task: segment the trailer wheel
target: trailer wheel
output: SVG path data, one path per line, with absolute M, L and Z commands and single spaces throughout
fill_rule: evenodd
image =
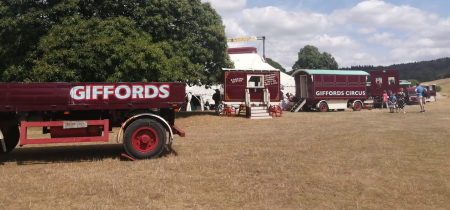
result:
M 353 110 L 356 111 L 360 111 L 362 107 L 362 106 L 361 102 L 358 101 L 354 103 Z
M 319 105 L 319 112 L 327 112 L 328 110 L 328 106 L 326 102 L 321 102 Z
M 159 156 L 163 150 L 166 139 L 165 131 L 161 124 L 154 120 L 146 118 L 142 119 L 138 119 L 129 125 L 125 131 L 124 136 L 124 148 L 127 153 L 133 157 L 139 159 L 154 158 Z
M 4 130 L 2 130 L 3 136 L 4 134 L 4 139 L 6 150 L 6 152 L 4 152 L 2 147 L 0 144 L 0 154 L 7 153 L 11 152 L 17 145 L 19 141 L 20 137 L 20 131 L 18 127 L 14 126 L 8 128 L 7 132 L 4 132 Z

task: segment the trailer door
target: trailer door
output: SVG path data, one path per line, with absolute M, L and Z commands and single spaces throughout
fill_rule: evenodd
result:
M 307 94 L 308 93 L 307 86 L 308 88 L 307 83 L 307 76 L 305 75 L 301 75 L 300 78 L 300 85 L 301 89 L 300 90 L 301 94 L 301 98 L 306 98 L 308 97 Z
M 263 98 L 265 86 L 264 82 L 265 80 L 264 74 L 248 74 L 247 77 L 247 88 L 249 89 L 250 97 L 250 101 L 257 102 L 262 102 L 263 100 Z

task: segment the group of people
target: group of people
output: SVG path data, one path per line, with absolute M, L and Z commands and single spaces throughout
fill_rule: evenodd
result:
M 383 102 L 381 106 L 382 109 L 385 104 L 387 109 L 389 106 L 390 112 L 391 113 L 407 113 L 405 112 L 406 100 L 406 95 L 403 91 L 403 88 L 400 88 L 398 93 L 393 93 L 392 90 L 389 90 L 388 93 L 385 89 L 383 92 Z
M 398 93 L 394 93 L 390 90 L 387 92 L 385 89 L 383 92 L 383 102 L 381 106 L 382 110 L 385 104 L 386 108 L 390 107 L 389 108 L 391 113 L 406 113 L 405 109 L 406 103 L 406 94 L 402 91 L 404 91 L 403 88 L 400 88 Z M 425 113 L 425 109 L 424 105 L 425 103 L 424 92 L 426 92 L 426 89 L 419 85 L 417 82 L 415 91 L 417 92 L 417 99 L 419 103 L 421 109 L 420 113 Z
M 283 109 L 281 110 L 285 110 L 289 109 L 288 105 L 291 100 L 292 102 L 293 96 L 293 94 L 291 93 L 286 93 L 285 95 L 281 92 L 280 91 L 280 95 L 283 96 L 284 99 L 282 101 L 280 107 Z

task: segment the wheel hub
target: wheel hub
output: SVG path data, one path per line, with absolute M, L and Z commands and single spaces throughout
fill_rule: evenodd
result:
M 153 128 L 147 127 L 142 127 L 140 128 L 134 132 L 132 139 L 132 143 L 134 148 L 138 151 L 142 153 L 146 153 L 150 152 L 154 149 L 155 149 L 158 143 L 158 137 L 155 130 Z
M 148 143 L 150 141 L 150 137 L 147 135 L 143 135 L 141 138 L 141 142 L 146 143 Z

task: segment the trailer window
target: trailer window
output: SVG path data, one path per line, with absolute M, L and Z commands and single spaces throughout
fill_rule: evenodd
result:
M 249 74 L 248 78 L 247 87 L 260 88 L 264 88 L 264 76 L 262 75 L 252 75 L 250 76 Z
M 381 89 L 382 87 L 382 77 L 379 77 L 375 79 L 377 89 Z
M 389 85 L 395 85 L 395 78 L 393 77 L 388 77 Z

